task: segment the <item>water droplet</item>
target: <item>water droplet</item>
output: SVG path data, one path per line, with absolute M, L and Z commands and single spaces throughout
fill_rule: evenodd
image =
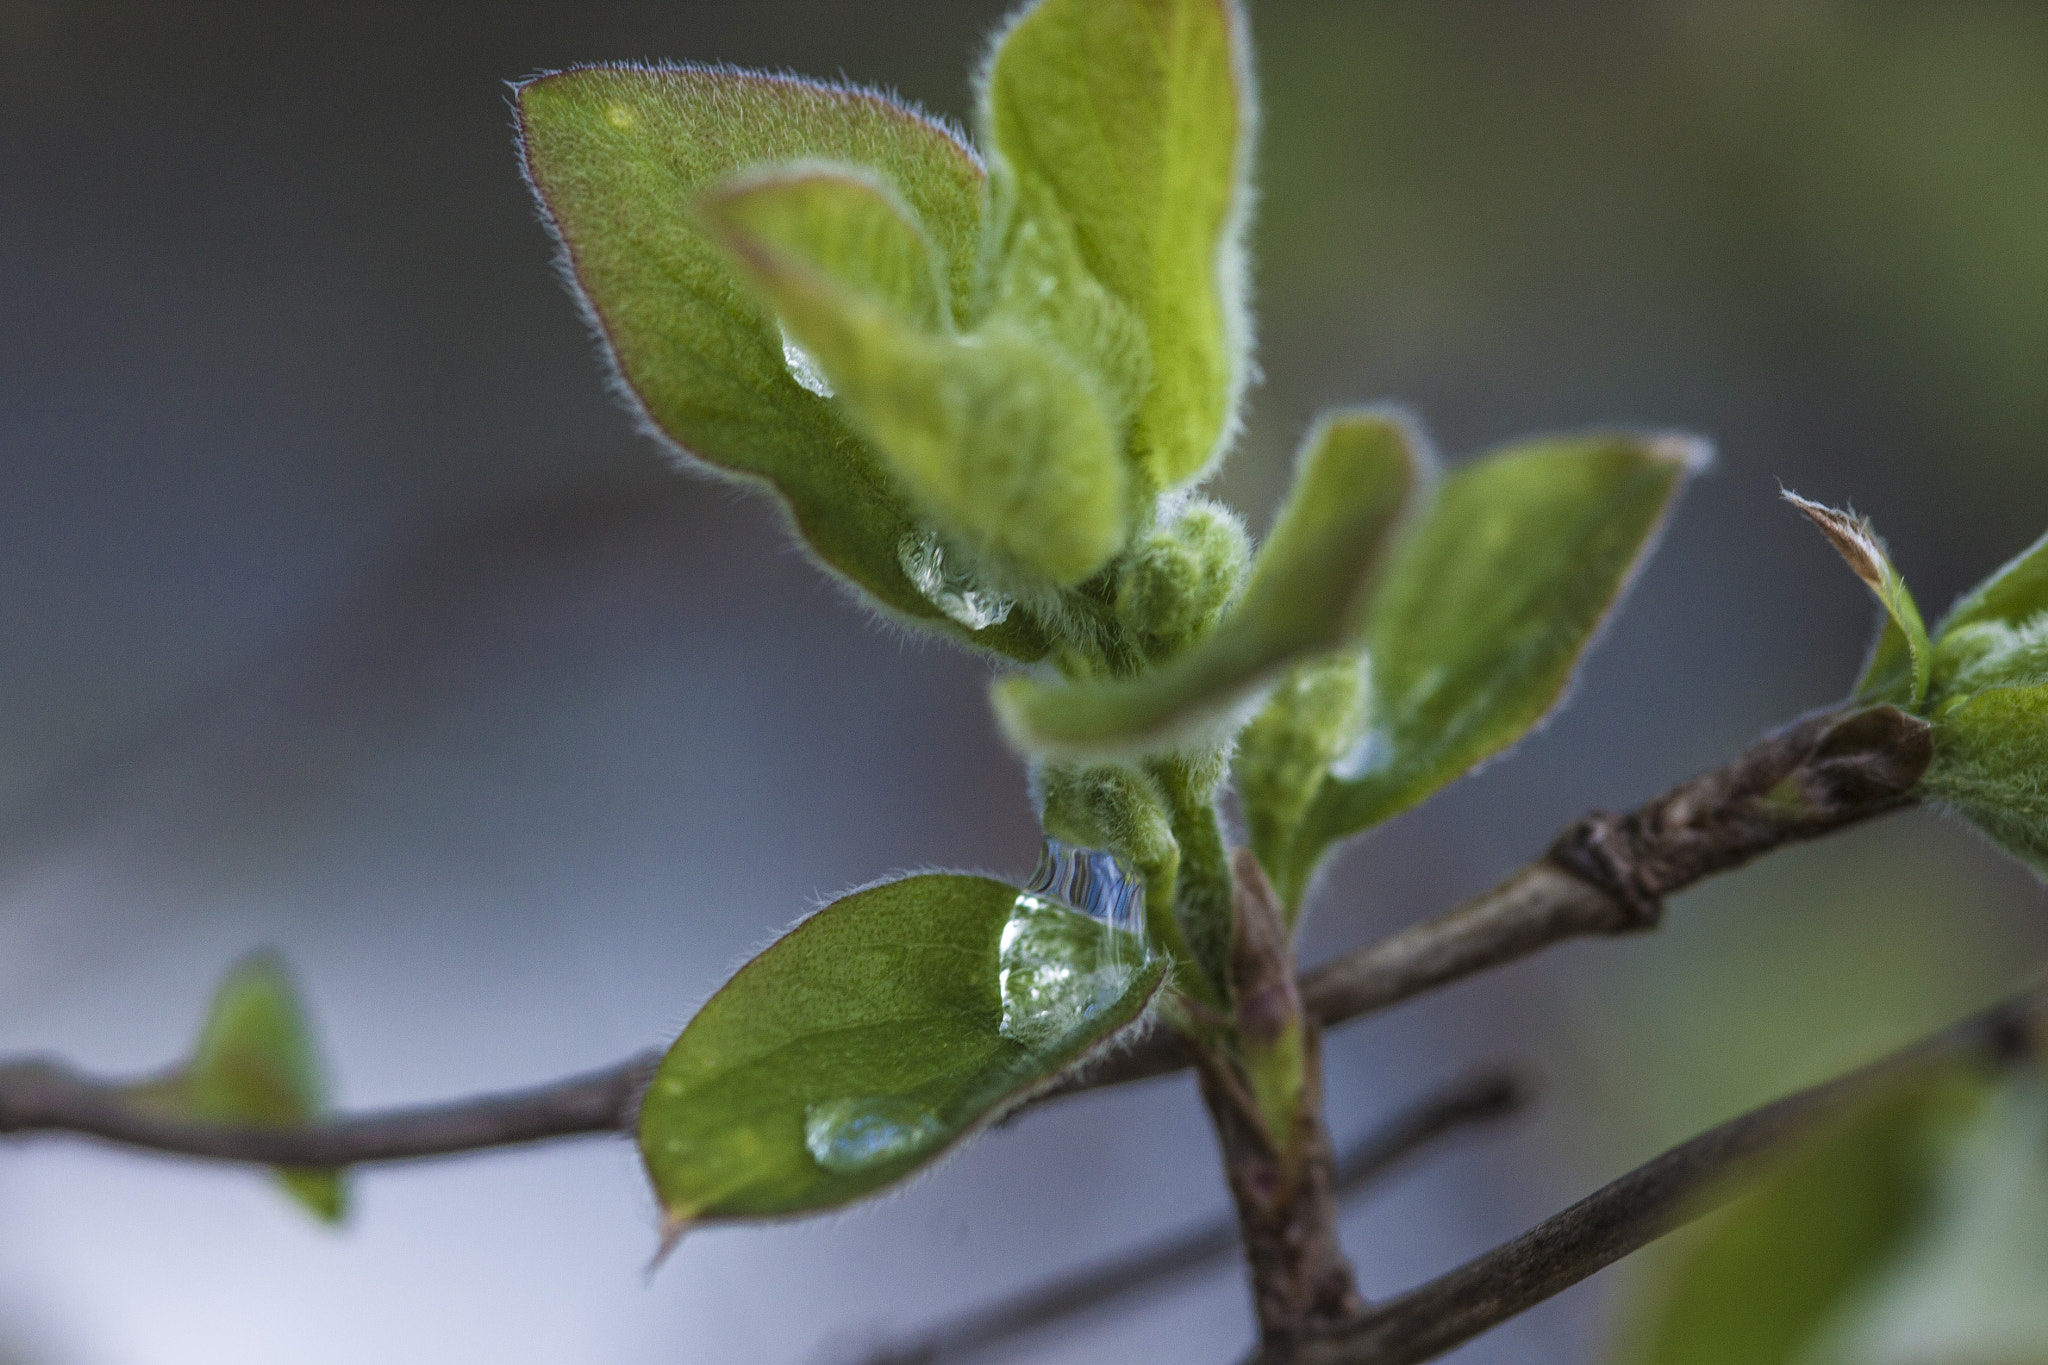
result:
M 998 953 L 1001 1008 L 1000 1032 L 1008 1038 L 1034 1046 L 1050 1043 L 1080 1028 L 1093 1016 L 1117 1003 L 1127 992 L 1145 951 L 1140 941 L 1093 918 L 1029 890 L 1018 896 L 1000 937 Z
M 830 398 L 834 396 L 835 390 L 814 356 L 791 337 L 785 328 L 781 332 L 783 358 L 792 378 L 803 388 L 819 397 Z
M 637 125 L 638 119 L 635 113 L 623 104 L 613 103 L 606 108 L 605 118 L 613 127 L 622 131 L 630 130 Z
M 943 1126 L 937 1114 L 924 1105 L 900 1097 L 853 1097 L 808 1105 L 805 1115 L 805 1143 L 817 1165 L 836 1174 L 851 1174 L 917 1154 L 943 1137 Z
M 1024 890 L 1051 899 L 1127 933 L 1142 935 L 1146 888 L 1142 875 L 1109 852 L 1075 846 L 1049 836 L 1042 844 L 1039 862 Z
M 912 533 L 900 540 L 897 554 L 903 571 L 920 592 L 950 618 L 971 630 L 981 630 L 1004 622 L 1016 605 L 1011 600 L 976 585 L 968 575 L 947 564 L 944 550 L 937 535 Z

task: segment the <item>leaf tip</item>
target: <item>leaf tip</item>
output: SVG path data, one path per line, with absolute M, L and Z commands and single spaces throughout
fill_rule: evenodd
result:
M 1712 471 L 1716 461 L 1716 450 L 1710 439 L 1691 433 L 1671 431 L 1652 433 L 1647 440 L 1647 449 L 1652 456 L 1677 465 L 1682 473 L 1688 477 L 1701 475 Z
M 671 1210 L 663 1213 L 659 1229 L 657 1246 L 644 1271 L 645 1278 L 650 1282 L 676 1250 L 685 1236 L 697 1226 L 697 1220 L 679 1214 Z
M 1852 512 L 1834 508 L 1806 498 L 1789 489 L 1781 489 L 1781 496 L 1813 522 L 1858 577 L 1875 591 L 1885 592 L 1886 549 L 1868 521 Z

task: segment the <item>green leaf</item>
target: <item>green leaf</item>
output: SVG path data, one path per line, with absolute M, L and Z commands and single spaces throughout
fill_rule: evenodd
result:
M 1296 901 L 1316 860 L 1328 843 L 1401 813 L 1518 740 L 1559 703 L 1587 646 L 1639 566 L 1686 476 L 1706 458 L 1700 442 L 1675 436 L 1591 435 L 1550 438 L 1510 448 L 1460 469 L 1445 480 L 1434 506 L 1397 551 L 1373 603 L 1367 635 L 1371 688 L 1366 732 L 1314 798 L 1296 848 L 1275 881 L 1290 902 Z
M 176 1074 L 138 1090 L 137 1101 L 205 1122 L 276 1128 L 303 1127 L 319 1120 L 326 1110 L 325 1087 L 305 1009 L 282 962 L 272 953 L 257 953 L 234 966 L 218 988 L 190 1059 Z M 277 1178 L 297 1201 L 324 1222 L 339 1223 L 347 1212 L 346 1188 L 339 1171 L 279 1169 Z
M 1956 810 L 2017 856 L 2048 876 L 2048 685 L 1996 686 L 1945 700 L 1934 717 L 1934 759 L 1921 785 L 1927 796 Z
M 674 1232 L 699 1222 L 784 1215 L 839 1206 L 897 1181 L 977 1129 L 1140 1016 L 1159 984 L 1163 966 L 1132 936 L 1000 882 L 977 876 L 932 873 L 850 894 L 807 920 L 744 967 L 702 1008 L 664 1058 L 641 1109 L 640 1148 Z
M 1925 700 L 1930 685 L 1933 653 L 1919 609 L 1868 520 L 1798 496 L 1788 490 L 1782 496 L 1814 522 L 1857 576 L 1872 590 L 1886 614 L 1884 629 L 1853 695 L 1859 700 L 1896 704 L 1916 711 Z
M 1991 688 L 2048 684 L 2048 537 L 2043 538 L 1960 601 L 1942 622 L 1935 635 L 1931 697 L 1936 714 L 1951 701 Z
M 1420 441 L 1401 419 L 1384 412 L 1359 409 L 1324 418 L 1305 440 L 1291 492 L 1254 564 L 1242 600 L 1206 638 L 1168 665 L 1130 678 L 1059 684 L 1019 676 L 1001 680 L 993 691 L 999 716 L 1013 742 L 1025 750 L 1071 754 L 1157 750 L 1178 742 L 1191 729 L 1220 717 L 1283 669 L 1308 656 L 1340 647 L 1357 636 L 1372 579 L 1394 526 L 1427 479 Z
M 1911 1078 L 1796 1152 L 1747 1177 L 1755 1186 L 1740 1202 L 1687 1235 L 1662 1256 L 1659 1291 L 1650 1296 L 1619 1358 L 1630 1365 L 1789 1365 L 1806 1359 L 1806 1350 L 1842 1303 L 1898 1255 L 1921 1220 L 1934 1192 L 1939 1146 L 1957 1120 L 1981 1104 L 1978 1083 L 1956 1075 L 1922 1073 Z
M 975 292 L 986 191 L 985 175 L 973 152 L 943 127 L 879 94 L 723 68 L 581 67 L 521 84 L 517 101 L 527 172 L 625 391 L 655 428 L 684 455 L 776 489 L 802 540 L 824 564 L 900 616 L 1025 661 L 1042 657 L 1048 644 L 1023 613 L 982 631 L 964 632 L 918 589 L 901 566 L 901 545 L 918 530 L 914 515 L 870 449 L 831 402 L 805 389 L 789 366 L 775 316 L 740 278 L 690 207 L 710 187 L 752 168 L 814 158 L 858 165 L 900 199 L 938 250 L 949 300 L 957 307 Z
M 1848 1296 L 1814 1346 L 1801 1356 L 1801 1365 L 2014 1365 L 2048 1360 L 2048 1149 L 2048 1098 L 2037 1069 L 2000 1089 L 1979 1119 L 1946 1149 L 1925 1216 L 1890 1267 Z
M 952 334 L 936 261 L 919 228 L 883 188 L 836 168 L 809 168 L 746 178 L 709 198 L 706 208 L 742 269 L 774 304 L 789 332 L 806 348 L 857 426 L 881 452 L 909 494 L 985 571 L 1015 568 L 1064 588 L 1091 576 L 1124 542 L 1125 473 L 1109 417 L 1084 372 L 1030 329 L 998 318 L 966 336 Z
M 1989 622 L 2017 627 L 2048 613 L 2048 536 L 2044 536 L 1957 603 L 1940 624 L 1936 637 L 1945 637 L 1958 628 Z
M 984 77 L 983 116 L 1000 175 L 1008 178 L 1011 212 L 1052 232 L 1069 223 L 1087 269 L 1135 314 L 1149 342 L 1150 383 L 1137 416 L 1138 460 L 1153 488 L 1172 487 L 1203 472 L 1232 433 L 1248 369 L 1242 229 L 1252 113 L 1246 27 L 1235 0 L 1043 0 L 1023 11 L 1002 37 Z

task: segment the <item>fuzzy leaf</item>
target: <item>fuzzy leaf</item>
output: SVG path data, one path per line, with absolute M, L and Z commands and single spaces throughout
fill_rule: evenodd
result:
M 325 1088 L 305 1009 L 282 962 L 270 953 L 258 953 L 235 965 L 219 986 L 188 1062 L 168 1078 L 137 1089 L 136 1101 L 184 1116 L 213 1123 L 289 1128 L 316 1122 L 325 1112 Z M 291 1196 L 323 1222 L 338 1223 L 346 1216 L 347 1192 L 339 1171 L 278 1170 L 277 1176 Z
M 1670 436 L 1593 435 L 1552 438 L 1514 447 L 1469 465 L 1446 477 L 1435 504 L 1396 553 L 1373 605 L 1367 637 L 1371 684 L 1367 730 L 1315 797 L 1281 888 L 1293 900 L 1326 844 L 1400 813 L 1520 739 L 1559 703 L 1583 654 L 1643 558 L 1687 474 L 1705 459 L 1698 441 Z
M 1661 1283 L 1619 1356 L 1630 1365 L 1795 1365 L 1842 1303 L 1878 1275 L 1909 1241 L 1935 1190 L 1938 1141 L 1958 1117 L 1979 1105 L 1973 1081 L 1925 1073 L 1910 1080 L 1793 1154 L 1748 1177 L 1756 1185 L 1740 1202 L 1690 1233 L 1663 1257 Z
M 870 450 L 831 402 L 806 390 L 790 370 L 775 317 L 739 277 L 690 207 L 704 191 L 746 169 L 810 159 L 857 164 L 900 199 L 937 248 L 949 297 L 956 305 L 974 293 L 986 190 L 984 173 L 973 152 L 943 127 L 879 94 L 730 69 L 616 67 L 579 68 L 528 81 L 516 91 L 527 171 L 624 387 L 647 418 L 682 454 L 774 487 L 785 503 L 803 540 L 822 561 L 903 618 L 968 637 L 908 579 L 898 549 L 917 528 L 912 513 Z M 1022 614 L 970 636 L 974 643 L 1026 661 L 1043 656 L 1047 642 Z
M 983 107 L 988 134 L 1007 176 L 1010 212 L 1050 233 L 1069 223 L 1085 266 L 1140 322 L 1149 344 L 1150 384 L 1137 416 L 1138 461 L 1155 489 L 1186 482 L 1207 467 L 1231 433 L 1248 368 L 1241 233 L 1252 109 L 1245 25 L 1235 0 L 1042 0 L 1021 13 L 1001 40 L 984 78 Z
M 840 170 L 814 168 L 749 178 L 712 196 L 706 207 L 743 270 L 775 305 L 784 325 L 809 352 L 856 423 L 916 502 L 980 560 L 1070 586 L 1088 577 L 1120 547 L 1124 537 L 1124 474 L 1110 420 L 1086 378 L 1067 357 L 1027 328 L 999 320 L 961 337 L 948 326 L 937 265 L 915 222 L 880 187 Z
M 907 1176 L 1139 1016 L 1161 981 L 1162 961 L 1146 958 L 1138 939 L 984 877 L 932 873 L 850 894 L 806 921 L 746 965 L 703 1007 L 664 1057 L 642 1109 L 640 1149 L 674 1231 L 695 1223 L 785 1215 L 843 1205 Z
M 1997 686 L 1945 700 L 1934 718 L 1934 759 L 1921 786 L 1930 798 L 1952 807 L 2017 856 L 2048 876 L 2048 684 L 2028 686 Z
M 1935 636 L 1931 695 L 1937 715 L 1946 704 L 1989 688 L 2048 684 L 2048 538 L 2042 539 L 1961 600 L 1940 625 Z
M 1886 614 L 1884 628 L 1854 693 L 1857 700 L 1891 703 L 1916 711 L 1927 696 L 1934 654 L 1918 607 L 1869 521 L 1785 491 L 1784 497 L 1815 523 L 1853 571 L 1873 592 Z
M 1231 768 L 1252 850 L 1269 875 L 1284 876 L 1297 830 L 1336 762 L 1356 744 L 1367 714 L 1369 658 L 1355 649 L 1302 664 L 1283 680 L 1239 737 Z M 1287 894 L 1294 888 L 1284 883 L 1276 888 L 1282 892 L 1283 912 L 1291 919 L 1299 912 L 1299 896 Z
M 1988 622 L 2017 627 L 2048 613 L 2048 536 L 2043 537 L 1960 600 L 1942 621 L 1936 635 L 1944 637 L 1958 628 Z
M 997 711 L 1012 741 L 1025 750 L 1066 753 L 1159 749 L 1241 702 L 1247 694 L 1299 659 L 1342 646 L 1358 635 L 1369 589 L 1391 532 L 1427 477 L 1419 441 L 1401 420 L 1383 412 L 1353 411 L 1326 417 L 1304 441 L 1292 490 L 1256 559 L 1242 600 L 1207 637 L 1170 664 L 1133 678 L 1062 684 L 1021 677 L 1005 678 L 995 689 Z

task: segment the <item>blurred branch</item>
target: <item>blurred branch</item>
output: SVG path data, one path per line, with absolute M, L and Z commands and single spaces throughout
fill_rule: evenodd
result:
M 1420 1365 L 1570 1287 L 1646 1244 L 1724 1205 L 1744 1191 L 1743 1175 L 1882 1093 L 1890 1085 L 1917 1068 L 1979 1060 L 1996 1064 L 2034 1053 L 2048 1002 L 2048 987 L 2040 986 L 1854 1073 L 1777 1101 L 1711 1130 L 1659 1156 L 1530 1231 L 1427 1284 L 1369 1310 L 1354 1324 L 1281 1357 L 1261 1355 L 1259 1365 Z
M 181 1118 L 139 1102 L 129 1086 L 93 1080 L 47 1061 L 22 1061 L 0 1066 L 0 1134 L 70 1133 L 170 1154 L 224 1161 L 319 1169 L 451 1155 L 570 1136 L 631 1131 L 641 1096 L 659 1057 L 649 1052 L 605 1070 L 529 1090 L 337 1119 L 312 1127 L 289 1129 L 228 1126 Z
M 1889 706 L 1812 716 L 1762 738 L 1728 764 L 1685 782 L 1624 816 L 1595 812 L 1566 829 L 1544 856 L 1467 904 L 1303 974 L 1303 1005 L 1323 1028 L 1332 1027 L 1574 938 L 1646 931 L 1660 924 L 1665 897 L 1787 843 L 1811 839 L 1913 804 L 1912 792 L 1933 756 L 1928 725 Z M 1193 1057 L 1181 1038 L 1160 1023 L 1132 1043 L 1064 1081 L 1044 1097 L 1140 1079 L 1189 1066 Z
M 1235 1220 L 1222 1219 L 1202 1228 L 1164 1240 L 1150 1247 L 1067 1274 L 1015 1298 L 966 1315 L 931 1330 L 915 1340 L 869 1356 L 868 1365 L 954 1365 L 1021 1336 L 1141 1292 L 1236 1253 L 1241 1242 Z M 1354 1195 L 1419 1153 L 1452 1134 L 1509 1117 L 1525 1106 L 1533 1089 L 1524 1074 L 1511 1067 L 1494 1067 L 1470 1074 L 1430 1094 L 1356 1143 L 1339 1159 L 1335 1189 L 1340 1198 Z

